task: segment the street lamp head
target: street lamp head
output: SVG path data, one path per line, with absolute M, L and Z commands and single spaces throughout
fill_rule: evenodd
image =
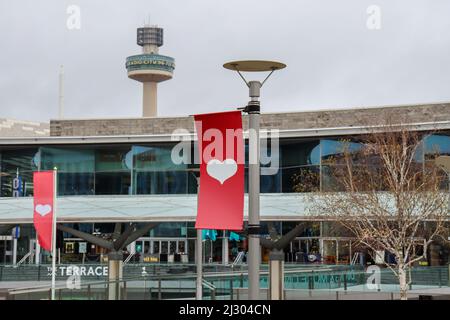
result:
M 260 90 L 263 85 L 266 81 L 272 74 L 276 70 L 284 69 L 286 65 L 280 62 L 273 61 L 259 60 L 243 60 L 241 61 L 234 61 L 228 62 L 223 65 L 224 68 L 229 70 L 236 71 L 243 80 L 249 89 L 249 95 L 251 99 L 246 107 L 241 109 L 248 113 L 260 113 L 260 104 L 259 100 L 260 94 Z M 270 72 L 262 82 L 258 81 L 247 81 L 244 77 L 241 72 Z
M 286 67 L 286 65 L 282 63 L 274 61 L 256 60 L 244 60 L 242 61 L 236 61 L 228 62 L 223 65 L 224 68 L 235 71 L 248 72 L 258 72 L 273 71 L 282 69 Z

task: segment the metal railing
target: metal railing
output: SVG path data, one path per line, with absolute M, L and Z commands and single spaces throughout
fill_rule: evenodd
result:
M 285 288 L 286 299 L 373 299 L 398 299 L 398 281 L 389 269 L 382 269 L 380 273 L 380 289 L 368 289 L 367 280 L 370 275 L 366 273 L 364 269 L 347 266 L 330 266 L 326 268 L 285 268 Z M 78 288 L 68 288 L 66 278 L 58 276 L 57 289 L 57 299 L 108 299 L 108 286 L 113 285 L 120 290 L 120 299 L 195 299 L 196 281 L 196 273 L 182 274 L 167 274 L 149 273 L 144 275 L 125 276 L 122 280 L 110 281 L 104 278 L 90 281 L 83 279 Z M 207 290 L 204 294 L 204 299 L 228 299 L 233 300 L 246 299 L 248 283 L 246 271 L 230 271 L 226 272 L 208 272 L 204 274 L 203 288 Z M 450 292 L 449 273 L 448 265 L 441 267 L 420 267 L 412 270 L 412 282 L 410 294 L 411 298 L 416 298 L 421 294 L 437 294 Z M 41 285 L 12 289 L 8 292 L 12 299 L 48 299 L 49 285 Z M 268 288 L 268 270 L 261 270 L 261 299 L 268 299 L 264 293 Z
M 134 257 L 136 253 L 134 252 L 132 253 L 130 253 L 124 261 L 123 263 L 126 264 L 133 258 L 133 255 Z
M 202 285 L 205 287 L 210 290 L 211 294 L 211 300 L 215 300 L 216 298 L 216 290 L 217 288 L 213 284 L 209 282 L 204 279 L 202 279 Z
M 33 253 L 33 251 L 29 251 L 27 254 L 22 257 L 22 259 L 15 264 L 14 267 L 18 267 L 19 266 L 27 260 L 25 259 L 28 259 Z

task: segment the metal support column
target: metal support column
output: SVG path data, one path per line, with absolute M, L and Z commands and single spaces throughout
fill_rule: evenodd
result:
M 222 244 L 222 264 L 224 265 L 228 265 L 229 261 L 229 256 L 228 243 L 228 239 L 226 236 L 226 232 L 224 229 L 223 233 Z
M 249 115 L 249 193 L 248 233 L 249 237 L 248 242 L 249 246 L 248 259 L 249 300 L 255 300 L 259 299 L 260 283 L 260 268 L 261 252 L 259 235 L 260 227 L 260 143 L 259 139 L 260 123 L 260 105 L 258 100 L 260 93 L 261 83 L 258 81 L 249 81 L 249 93 L 251 100 L 246 108 Z
M 34 254 L 35 262 L 36 265 L 40 265 L 41 261 L 40 260 L 41 253 L 40 255 L 41 250 L 40 250 L 41 248 L 37 239 L 35 241 L 34 248 L 31 246 L 33 246 L 33 242 L 30 242 L 30 250 L 34 250 Z M 31 264 L 31 261 L 30 262 Z
M 281 250 L 275 250 L 270 251 L 269 260 L 269 274 L 270 278 L 269 285 L 269 300 L 284 300 L 284 252 Z
M 202 252 L 202 231 L 201 229 L 197 229 L 196 248 L 196 267 L 197 271 L 196 286 L 196 300 L 202 300 L 202 259 L 203 261 Z
M 196 268 L 197 272 L 196 283 L 196 300 L 201 300 L 203 299 L 202 288 L 203 274 L 202 276 L 203 260 L 203 254 L 202 233 L 202 229 L 197 229 L 196 247 L 195 251 L 196 261 Z M 197 205 L 198 203 L 198 198 L 200 190 L 200 177 L 196 177 L 197 185 Z
M 15 266 L 17 263 L 17 240 L 18 242 L 17 238 L 14 237 L 13 239 L 12 248 L 12 264 Z
M 108 300 L 120 300 L 120 281 L 122 277 L 122 264 L 123 254 L 120 252 L 112 252 L 108 254 L 108 278 L 109 282 L 108 289 Z

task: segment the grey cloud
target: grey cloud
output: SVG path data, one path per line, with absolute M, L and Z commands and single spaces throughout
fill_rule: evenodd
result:
M 17 0 L 0 2 L 0 117 L 45 121 L 57 116 L 59 64 L 65 65 L 65 87 L 66 117 L 73 118 L 141 116 L 141 85 L 127 78 L 124 65 L 126 56 L 139 53 L 141 49 L 135 43 L 135 29 L 142 25 L 150 12 L 152 22 L 165 28 L 165 45 L 160 49 L 160 53 L 175 57 L 177 65 L 173 79 L 159 85 L 158 100 L 160 115 L 182 115 L 223 110 L 244 104 L 248 101 L 246 89 L 239 77 L 221 67 L 225 61 L 237 59 L 275 59 L 287 63 L 288 68 L 275 74 L 265 86 L 262 93 L 262 105 L 265 112 L 445 101 L 450 101 L 450 39 L 448 35 L 450 24 L 447 14 L 450 10 L 450 2 L 443 0 L 424 1 L 416 0 L 388 1 L 349 0 L 345 1 L 239 0 L 217 1 L 205 0 L 137 1 L 94 1 L 90 0 L 52 1 Z M 370 31 L 366 28 L 366 8 L 373 4 L 380 5 L 382 12 L 382 30 Z M 66 9 L 71 3 L 81 7 L 81 30 L 68 31 L 66 27 Z

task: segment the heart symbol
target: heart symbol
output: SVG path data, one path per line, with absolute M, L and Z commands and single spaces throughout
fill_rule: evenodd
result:
M 47 204 L 45 205 L 38 204 L 35 208 L 35 211 L 42 216 L 44 216 L 51 212 L 52 208 L 51 206 Z
M 217 180 L 222 184 L 228 179 L 234 175 L 237 171 L 237 162 L 233 159 L 227 159 L 223 161 L 223 162 L 217 159 L 211 159 L 207 164 L 207 171 L 208 175 Z

